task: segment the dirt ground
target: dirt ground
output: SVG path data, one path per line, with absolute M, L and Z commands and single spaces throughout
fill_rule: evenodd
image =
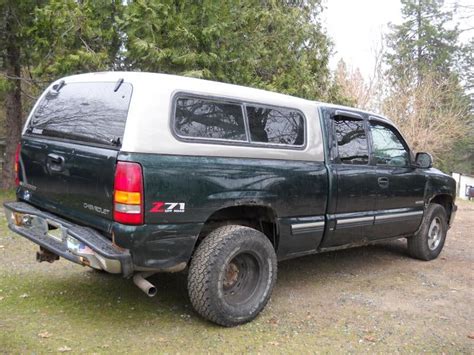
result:
M 270 302 L 265 310 L 255 321 L 240 327 L 228 329 L 219 327 L 202 320 L 192 310 L 186 291 L 186 274 L 161 274 L 153 278 L 158 288 L 158 297 L 149 299 L 128 280 L 90 270 L 63 260 L 51 264 L 34 262 L 36 247 L 30 242 L 7 231 L 4 216 L 0 214 L 0 353 L 85 352 L 89 353 L 130 352 L 204 353 L 211 352 L 293 353 L 338 352 L 360 353 L 368 351 L 382 353 L 432 352 L 441 353 L 474 353 L 474 203 L 458 201 L 459 209 L 454 226 L 449 232 L 444 250 L 437 260 L 430 262 L 417 261 L 407 256 L 405 241 L 386 242 L 371 246 L 305 257 L 280 263 L 278 281 Z

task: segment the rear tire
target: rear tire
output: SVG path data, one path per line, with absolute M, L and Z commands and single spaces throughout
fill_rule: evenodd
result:
M 437 258 L 443 248 L 445 241 L 448 228 L 446 210 L 440 204 L 430 204 L 427 209 L 420 228 L 416 235 L 408 239 L 408 251 L 411 256 L 418 259 L 428 261 Z
M 197 249 L 190 264 L 188 276 L 188 291 L 191 302 L 195 310 L 204 318 L 220 325 L 228 327 L 239 325 L 251 321 L 263 310 L 269 299 L 276 280 L 277 272 L 277 263 L 274 248 L 266 236 L 255 229 L 238 225 L 226 225 L 218 228 L 211 232 L 201 243 Z

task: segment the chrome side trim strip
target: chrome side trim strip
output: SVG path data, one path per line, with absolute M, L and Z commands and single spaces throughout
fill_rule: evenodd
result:
M 306 223 L 292 224 L 291 227 L 293 231 L 295 231 L 305 229 L 309 229 L 313 228 L 324 227 L 325 223 L 326 222 L 322 221 L 320 222 L 310 222 Z
M 414 216 L 422 215 L 423 213 L 423 211 L 414 211 L 412 212 L 392 213 L 391 214 L 381 215 L 376 216 L 376 221 L 378 220 L 382 220 L 398 218 Z
M 365 217 L 359 217 L 355 218 L 339 219 L 337 220 L 337 224 L 342 225 L 346 224 L 362 222 L 366 222 L 370 221 L 373 222 L 374 218 L 374 216 L 369 216 Z

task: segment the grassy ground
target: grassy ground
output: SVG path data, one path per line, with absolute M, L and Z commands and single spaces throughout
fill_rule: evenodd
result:
M 415 261 L 406 256 L 405 242 L 400 241 L 301 258 L 279 264 L 279 279 L 271 300 L 264 312 L 253 322 L 237 328 L 225 329 L 203 321 L 192 310 L 186 292 L 186 274 L 160 275 L 153 278 L 158 287 L 158 297 L 149 299 L 128 280 L 101 273 L 61 260 L 52 264 L 34 262 L 36 247 L 25 239 L 15 236 L 6 229 L 4 216 L 0 212 L 0 353 L 85 352 L 169 352 L 173 353 L 232 352 L 392 352 L 418 352 L 473 353 L 474 340 L 469 338 L 474 333 L 473 282 L 473 254 L 474 203 L 461 203 L 455 226 L 449 233 L 445 249 L 437 260 L 430 262 Z M 0 199 L 7 199 L 13 196 L 2 194 Z

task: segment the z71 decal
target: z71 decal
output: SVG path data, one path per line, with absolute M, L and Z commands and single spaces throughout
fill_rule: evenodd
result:
M 184 213 L 185 211 L 185 203 L 183 202 L 163 202 L 159 201 L 157 202 L 153 202 L 153 207 L 148 211 L 151 213 Z

